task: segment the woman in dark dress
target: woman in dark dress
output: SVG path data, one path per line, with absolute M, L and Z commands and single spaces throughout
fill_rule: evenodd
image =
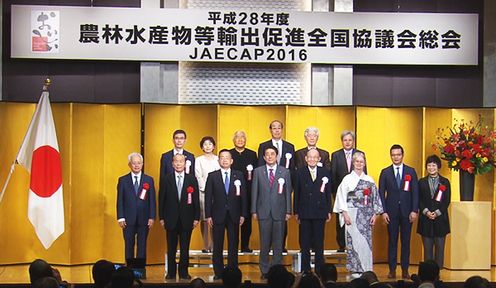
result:
M 446 236 L 450 231 L 448 212 L 448 207 L 450 203 L 451 194 L 450 183 L 448 179 L 438 174 L 441 167 L 441 160 L 437 155 L 432 155 L 426 158 L 426 166 L 427 176 L 419 180 L 419 209 L 420 213 L 419 222 L 417 228 L 417 233 L 421 234 L 424 250 L 424 261 L 429 260 L 434 260 L 442 269 L 443 265 L 445 240 Z

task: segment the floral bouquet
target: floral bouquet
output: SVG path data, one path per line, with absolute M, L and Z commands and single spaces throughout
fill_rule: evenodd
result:
M 477 123 L 470 122 L 466 123 L 463 119 L 459 121 L 455 119 L 455 124 L 451 127 L 444 129 L 438 129 L 436 133 L 436 138 L 437 142 L 433 144 L 434 150 L 439 150 L 441 154 L 441 158 L 448 162 L 448 167 L 456 171 L 463 170 L 473 174 L 483 174 L 491 171 L 493 167 L 496 167 L 495 160 L 495 154 L 494 145 L 496 137 L 496 132 L 490 129 L 486 126 L 482 127 L 482 118 L 480 114 Z

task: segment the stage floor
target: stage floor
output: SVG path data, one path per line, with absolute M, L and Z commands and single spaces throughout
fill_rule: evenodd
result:
M 55 266 L 60 272 L 64 280 L 70 283 L 80 284 L 91 283 L 93 282 L 91 275 L 91 265 L 68 266 Z M 443 269 L 441 272 L 441 279 L 446 282 L 463 282 L 469 277 L 475 275 L 479 275 L 486 278 L 491 282 L 496 282 L 496 267 L 492 266 L 491 270 L 478 271 L 480 270 L 469 270 L 459 271 Z M 29 283 L 28 265 L 16 265 L 0 266 L 0 284 L 14 284 Z M 183 283 L 189 281 L 168 280 L 164 281 L 164 265 L 147 265 L 147 279 L 142 282 L 148 283 Z M 240 267 L 243 273 L 243 280 L 250 280 L 254 283 L 266 283 L 260 279 L 260 273 L 257 264 L 241 264 Z M 213 272 L 211 268 L 201 267 L 200 268 L 192 267 L 189 271 L 193 278 L 200 277 L 209 282 L 213 282 Z M 374 270 L 382 281 L 391 281 L 386 278 L 388 271 L 387 264 L 374 264 Z M 338 282 L 348 282 L 348 274 L 344 267 L 338 267 Z M 409 272 L 412 274 L 417 272 L 418 266 L 412 265 Z M 398 266 L 397 274 L 402 274 Z

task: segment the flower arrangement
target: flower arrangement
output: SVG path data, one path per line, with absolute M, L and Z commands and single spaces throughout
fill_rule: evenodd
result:
M 496 138 L 496 132 L 482 125 L 482 118 L 480 114 L 476 123 L 470 122 L 466 123 L 463 119 L 459 121 L 455 118 L 455 124 L 451 127 L 444 129 L 439 128 L 436 133 L 436 138 L 437 142 L 433 144 L 434 150 L 439 150 L 441 154 L 441 158 L 448 162 L 448 167 L 456 171 L 462 170 L 472 174 L 483 174 L 491 171 L 493 167 L 496 167 L 494 146 Z

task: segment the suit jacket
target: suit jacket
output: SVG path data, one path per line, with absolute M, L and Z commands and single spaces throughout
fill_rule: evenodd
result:
M 172 161 L 174 154 L 174 149 L 162 154 L 160 162 L 160 179 L 164 179 L 162 178 L 167 174 L 171 174 L 175 171 L 172 165 Z M 187 156 L 186 157 L 186 161 L 191 161 L 190 172 L 190 174 L 194 175 L 195 167 L 195 158 L 193 154 L 185 150 L 183 150 L 183 155 Z
M 159 195 L 159 219 L 165 221 L 165 228 L 168 230 L 175 230 L 179 219 L 181 220 L 182 229 L 193 229 L 193 223 L 195 220 L 199 221 L 200 217 L 199 191 L 198 184 L 195 176 L 191 174 L 184 174 L 183 186 L 181 192 L 181 199 L 178 198 L 177 185 L 175 176 L 175 173 L 167 174 L 160 182 Z M 191 202 L 188 204 L 188 198 L 191 197 Z M 187 196 L 191 190 L 191 196 Z
M 251 203 L 251 212 L 252 214 L 256 213 L 259 219 L 268 219 L 271 215 L 274 220 L 284 221 L 286 214 L 291 214 L 292 207 L 291 206 L 291 193 L 292 189 L 291 180 L 291 176 L 289 170 L 281 166 L 277 166 L 275 173 L 275 180 L 273 185 L 271 188 L 266 165 L 262 165 L 254 170 L 254 176 L 252 184 Z M 279 179 L 284 179 L 283 189 L 281 194 L 278 193 Z
M 331 158 L 331 166 L 332 192 L 336 196 L 337 190 L 343 179 L 347 175 L 353 170 L 353 161 L 351 164 L 351 170 L 348 172 L 348 168 L 345 154 L 344 149 L 340 149 L 332 153 Z M 352 149 L 352 155 L 357 152 L 364 153 L 361 151 L 356 149 Z M 364 170 L 365 174 L 367 174 L 367 168 L 365 165 Z
M 403 164 L 403 169 L 401 182 L 401 186 L 399 189 L 396 183 L 394 167 L 391 165 L 383 169 L 380 174 L 379 181 L 379 192 L 385 213 L 387 213 L 391 217 L 398 217 L 398 205 L 401 209 L 400 213 L 402 217 L 408 217 L 411 212 L 415 212 L 418 213 L 419 205 L 419 195 L 417 174 L 413 168 Z M 405 185 L 405 176 L 410 174 L 411 178 L 409 191 L 404 191 L 403 189 Z
M 117 219 L 124 218 L 127 225 L 147 225 L 149 219 L 155 219 L 156 215 L 156 198 L 153 178 L 143 173 L 142 174 L 138 191 L 138 195 L 136 195 L 133 184 L 132 173 L 128 173 L 128 174 L 121 176 L 118 181 L 117 188 Z M 139 198 L 141 192 L 142 192 L 144 183 L 147 183 L 149 187 L 143 200 Z
M 298 214 L 300 219 L 327 219 L 328 213 L 332 213 L 331 194 L 331 185 L 330 172 L 326 169 L 321 167 L 317 167 L 316 180 L 312 181 L 310 172 L 308 166 L 307 166 L 297 170 L 296 182 L 293 187 L 295 192 L 294 199 L 294 214 Z M 327 183 L 324 188 L 323 192 L 321 192 L 324 177 L 327 177 Z
M 300 149 L 295 152 L 295 169 L 297 170 L 307 166 L 307 164 L 305 160 L 305 156 L 306 156 L 308 151 L 308 147 L 303 147 L 305 148 Z M 318 150 L 320 155 L 321 159 L 319 166 L 323 167 L 330 171 L 331 168 L 331 163 L 330 159 L 329 154 L 330 153 L 325 150 L 321 149 L 317 147 L 316 149 Z
M 248 214 L 247 208 L 248 200 L 246 197 L 246 185 L 244 179 L 243 173 L 239 171 L 231 169 L 229 177 L 230 182 L 228 195 L 226 195 L 224 186 L 223 175 L 223 169 L 209 173 L 206 184 L 205 193 L 205 218 L 212 218 L 214 224 L 223 224 L 228 210 L 231 220 L 236 223 L 239 223 L 241 216 L 246 218 Z M 236 188 L 234 184 L 238 179 L 241 183 L 239 196 L 236 193 Z
M 289 161 L 289 169 L 292 173 L 293 172 L 295 168 L 295 150 L 294 145 L 284 140 L 282 140 L 282 148 L 279 152 L 281 156 L 281 163 L 277 163 L 280 165 L 284 167 L 286 167 L 287 159 L 285 156 L 287 153 L 291 154 L 291 158 L 292 157 Z M 258 152 L 258 165 L 259 167 L 265 165 L 266 163 L 263 157 L 264 155 L 264 151 L 266 147 L 273 146 L 272 141 L 273 140 L 269 140 L 265 142 L 264 142 L 259 145 Z
M 442 194 L 440 201 L 435 200 L 438 194 L 439 188 L 437 188 L 433 198 L 431 195 L 430 188 L 428 181 L 429 176 L 419 179 L 419 191 L 420 195 L 419 206 L 419 210 L 420 214 L 419 221 L 417 228 L 417 232 L 423 236 L 428 237 L 445 237 L 450 231 L 450 227 L 448 213 L 448 207 L 450 203 L 451 193 L 450 183 L 448 179 L 439 175 L 439 186 L 443 185 L 447 188 Z M 437 210 L 441 211 L 441 215 L 432 220 L 431 220 L 423 213 L 424 209 L 428 209 L 431 213 Z

